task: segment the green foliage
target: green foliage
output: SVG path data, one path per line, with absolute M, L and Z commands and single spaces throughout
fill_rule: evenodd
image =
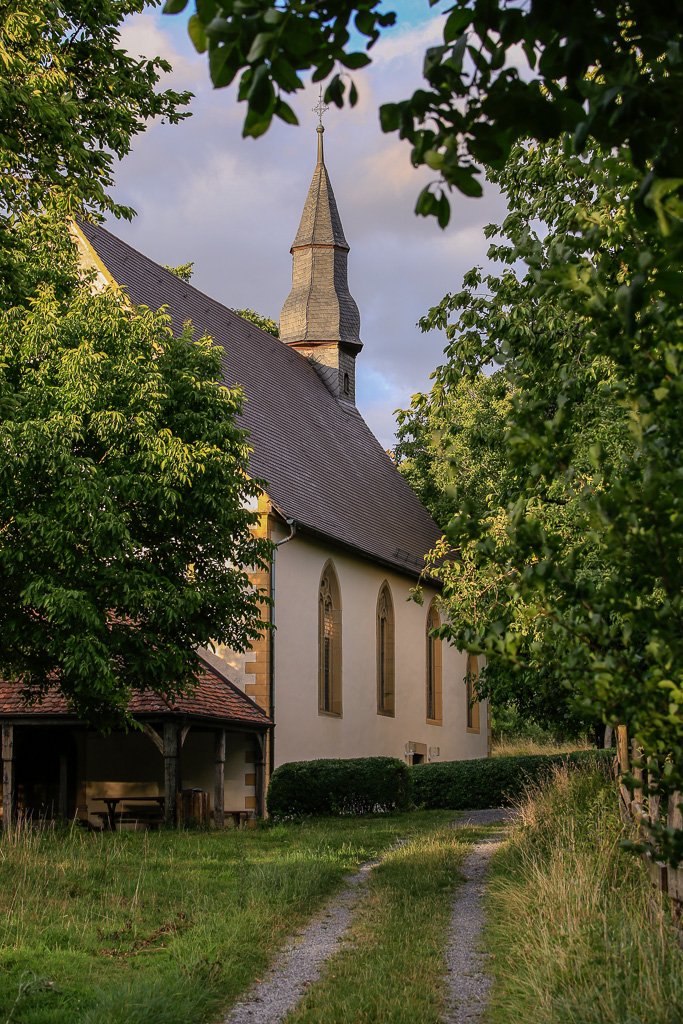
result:
M 66 198 L 69 212 L 108 210 L 129 219 L 133 211 L 116 203 L 107 193 L 113 183 L 113 164 L 129 152 L 133 137 L 143 131 L 149 118 L 160 117 L 174 124 L 188 115 L 179 110 L 189 102 L 191 92 L 155 91 L 162 74 L 171 71 L 169 63 L 158 57 L 151 60 L 132 56 L 119 46 L 119 29 L 126 17 L 145 8 L 143 0 L 101 0 L 96 5 L 85 0 L 7 0 L 0 9 L 0 194 L 6 211 L 16 215 L 37 212 L 55 192 Z
M 161 265 L 167 270 L 186 283 L 190 282 L 193 275 L 194 260 L 185 264 L 174 267 L 167 265 Z
M 467 760 L 416 765 L 409 769 L 412 777 L 414 799 L 417 805 L 426 809 L 448 808 L 457 810 L 505 806 L 518 802 L 528 787 L 550 778 L 555 768 L 562 765 L 577 767 L 596 763 L 608 766 L 614 762 L 614 750 L 595 751 L 577 751 L 569 754 L 535 755 Z
M 410 805 L 412 795 L 409 770 L 403 762 L 390 757 L 371 757 L 341 760 L 325 759 L 301 762 L 290 762 L 279 767 L 271 777 L 267 797 L 268 815 L 275 818 L 286 818 L 315 815 L 363 814 L 381 810 L 402 810 Z
M 416 213 L 435 216 L 444 228 L 450 215 L 447 191 L 454 188 L 469 196 L 481 196 L 481 167 L 502 167 L 516 143 L 530 137 L 544 142 L 567 135 L 578 155 L 591 140 L 608 149 L 625 146 L 642 178 L 650 172 L 653 160 L 662 183 L 679 176 L 681 149 L 678 115 L 683 65 L 681 58 L 682 0 L 655 6 L 645 0 L 630 0 L 618 6 L 583 0 L 569 4 L 554 0 L 529 6 L 458 0 L 446 11 L 442 43 L 426 50 L 423 68 L 425 83 L 408 100 L 384 105 L 379 112 L 383 132 L 397 132 L 412 145 L 411 162 L 431 167 L 442 179 L 424 188 L 417 202 Z M 382 29 L 396 23 L 395 13 L 378 13 L 379 0 L 329 0 L 323 7 L 315 0 L 243 0 L 236 8 L 232 0 L 198 0 L 187 29 L 198 52 L 207 52 L 210 76 L 215 87 L 229 86 L 241 72 L 238 99 L 247 103 L 243 135 L 259 136 L 267 130 L 274 116 L 295 124 L 296 118 L 281 96 L 303 88 L 302 72 L 312 70 L 313 82 L 331 77 L 324 100 L 342 107 L 347 84 L 350 105 L 357 101 L 357 91 L 346 72 L 371 63 L 369 54 L 347 50 L 352 26 L 367 38 L 366 50 L 371 50 Z M 164 10 L 170 14 L 184 11 L 188 0 L 167 0 Z M 522 53 L 528 68 L 518 68 Z
M 143 687 L 170 694 L 189 688 L 196 678 L 196 649 L 212 640 L 240 650 L 261 634 L 261 598 L 251 587 L 246 567 L 267 565 L 271 545 L 251 534 L 258 517 L 246 509 L 261 483 L 248 478 L 248 440 L 235 423 L 242 409 L 243 395 L 222 385 L 220 350 L 207 338 L 193 340 L 190 326 L 173 338 L 167 314 L 131 308 L 115 290 L 93 295 L 89 278 L 77 274 L 75 250 L 62 228 L 62 248 L 54 249 L 57 228 L 46 243 L 40 231 L 30 240 L 40 255 L 34 277 L 48 257 L 59 268 L 60 290 L 52 283 L 37 286 L 31 302 L 0 311 L 0 524 L 0 617 L 3 625 L 0 664 L 3 678 L 21 679 L 31 700 L 56 683 L 78 716 L 101 725 L 122 720 L 130 691 Z
M 262 315 L 255 311 L 250 309 L 236 309 L 233 311 L 246 320 L 254 324 L 267 333 L 271 334 L 274 338 L 279 338 L 279 324 L 275 321 Z
M 683 786 L 683 695 L 681 673 L 683 558 L 681 415 L 683 323 L 672 291 L 670 266 L 680 269 L 683 223 L 670 205 L 666 232 L 640 210 L 641 182 L 627 152 L 604 154 L 594 148 L 580 161 L 560 145 L 520 147 L 504 170 L 492 175 L 509 199 L 510 212 L 503 226 L 486 230 L 494 240 L 489 253 L 500 269 L 485 276 L 472 270 L 462 290 L 445 298 L 423 321 L 423 327 L 447 327 L 447 361 L 435 374 L 441 391 L 478 374 L 493 359 L 512 390 L 501 455 L 505 468 L 497 498 L 482 509 L 455 483 L 456 514 L 445 532 L 456 559 L 442 570 L 453 623 L 444 632 L 459 645 L 488 656 L 478 693 L 498 703 L 508 700 L 543 724 L 566 701 L 577 722 L 625 723 L 651 763 L 651 781 L 659 787 L 664 814 L 668 794 Z M 659 856 L 674 861 L 683 854 L 683 832 L 667 832 L 664 817 L 650 831 Z M 629 275 L 640 276 L 634 293 Z
M 454 485 L 480 508 L 490 503 L 492 495 L 502 501 L 501 486 L 504 471 L 503 446 L 506 418 L 512 397 L 509 385 L 501 373 L 482 374 L 446 382 L 437 377 L 431 393 L 412 396 L 411 408 L 397 412 L 398 428 L 394 455 L 398 468 L 438 524 L 445 529 L 458 507 L 453 492 Z

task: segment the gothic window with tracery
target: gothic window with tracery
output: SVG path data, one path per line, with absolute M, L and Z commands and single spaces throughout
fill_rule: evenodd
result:
M 468 654 L 467 659 L 466 689 L 467 699 L 467 727 L 468 731 L 476 732 L 480 731 L 479 703 L 476 699 L 476 682 L 478 678 L 478 657 L 475 655 Z
M 426 717 L 429 722 L 440 725 L 442 721 L 442 662 L 441 639 L 433 635 L 433 631 L 440 626 L 440 617 L 433 601 L 428 610 L 426 625 Z
M 341 691 L 341 606 L 339 584 L 332 563 L 328 562 L 322 574 L 319 591 L 319 713 L 341 716 L 342 710 Z
M 377 713 L 382 715 L 393 716 L 395 712 L 395 659 L 394 655 L 395 643 L 395 635 L 393 603 L 390 590 L 386 581 L 380 589 L 377 607 Z

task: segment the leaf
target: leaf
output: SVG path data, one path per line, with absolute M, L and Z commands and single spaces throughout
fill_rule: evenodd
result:
M 427 79 L 431 73 L 435 67 L 439 66 L 444 55 L 449 48 L 443 45 L 427 48 L 425 55 L 423 66 L 423 74 Z
M 206 51 L 208 43 L 204 28 L 197 14 L 193 14 L 188 21 L 188 33 L 198 53 L 202 53 Z
M 386 133 L 398 130 L 400 125 L 401 113 L 401 108 L 399 104 L 393 103 L 383 104 L 380 108 L 380 120 L 382 131 Z
M 366 53 L 358 52 L 347 54 L 340 55 L 340 62 L 346 67 L 351 70 L 357 70 L 371 63 L 371 59 Z
M 209 67 L 212 82 L 216 88 L 221 88 L 230 84 L 234 78 L 237 69 L 228 62 L 233 52 L 232 47 L 223 45 L 217 47 L 213 48 L 209 51 Z
M 426 162 L 428 166 L 434 170 L 440 170 L 444 167 L 445 158 L 444 154 L 434 149 L 430 149 L 424 153 L 424 162 Z
M 587 119 L 578 124 L 574 133 L 573 140 L 574 153 L 581 154 L 583 151 L 590 131 L 591 123 L 590 119 Z
M 447 19 L 444 29 L 444 41 L 449 44 L 460 35 L 464 29 L 468 27 L 472 21 L 473 13 L 470 9 L 455 8 L 451 13 Z
M 292 108 L 284 101 L 279 97 L 276 102 L 275 113 L 280 119 L 291 125 L 298 125 L 298 120 Z
M 350 87 L 349 94 L 349 104 L 353 107 L 357 104 L 358 98 L 358 93 L 355 85 L 352 80 Z
M 436 201 L 435 197 L 428 186 L 423 189 L 418 198 L 415 209 L 415 214 L 423 216 L 428 216 L 433 212 Z
M 460 71 L 462 67 L 462 62 L 467 44 L 468 36 L 465 32 L 460 38 L 453 48 L 448 62 L 455 70 Z
M 258 33 L 255 37 L 252 43 L 246 58 L 247 63 L 252 64 L 256 63 L 265 56 L 273 41 L 277 37 L 272 33 Z
M 475 179 L 474 175 L 479 173 L 478 168 L 458 166 L 454 168 L 449 168 L 446 176 L 449 182 L 465 195 L 472 197 L 481 197 L 483 193 L 483 189 L 481 183 Z
M 369 37 L 374 37 L 378 34 L 375 25 L 375 17 L 369 10 L 361 10 L 356 14 L 355 21 L 355 26 L 360 33 Z
M 166 0 L 163 9 L 163 14 L 176 14 L 182 12 L 185 8 L 187 6 L 188 0 Z
M 344 85 L 338 73 L 331 81 L 325 92 L 324 99 L 326 103 L 331 102 L 335 104 L 339 108 L 343 107 L 343 101 Z
M 270 107 L 274 99 L 274 92 L 270 76 L 269 68 L 264 64 L 260 64 L 254 70 L 254 74 L 247 98 L 250 108 L 260 114 L 264 114 Z
M 335 62 L 332 57 L 325 57 L 320 63 L 314 71 L 311 77 L 312 82 L 316 83 L 327 78 L 334 68 Z
M 437 203 L 437 210 L 436 210 L 438 222 L 441 228 L 445 229 L 449 222 L 450 218 L 450 203 L 445 193 L 442 193 Z

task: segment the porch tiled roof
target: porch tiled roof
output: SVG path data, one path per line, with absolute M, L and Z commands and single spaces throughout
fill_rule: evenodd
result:
M 134 693 L 127 708 L 133 716 L 168 715 L 186 715 L 193 718 L 202 718 L 245 726 L 251 725 L 261 730 L 273 723 L 260 707 L 226 678 L 202 662 L 198 677 L 198 684 L 193 694 L 189 695 L 164 697 L 151 691 L 143 691 Z M 21 696 L 22 687 L 20 683 L 0 681 L 0 718 L 11 717 L 41 718 L 54 716 L 73 717 L 65 699 L 56 688 L 49 691 L 39 704 L 27 707 Z

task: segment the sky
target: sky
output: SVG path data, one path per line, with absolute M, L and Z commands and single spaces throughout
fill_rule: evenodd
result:
M 190 107 L 193 116 L 176 126 L 152 123 L 117 169 L 114 198 L 138 211 L 133 223 L 112 220 L 107 227 L 156 262 L 173 265 L 194 261 L 193 285 L 232 308 L 251 308 L 276 320 L 291 287 L 291 247 L 315 166 L 318 86 L 311 85 L 287 99 L 299 117 L 299 128 L 276 121 L 266 135 L 257 140 L 240 137 L 246 106 L 237 103 L 234 89 L 212 89 L 205 56 L 196 53 L 186 33 L 187 15 L 167 16 L 153 9 L 131 18 L 122 28 L 122 43 L 133 55 L 165 56 L 174 67 L 162 85 L 196 93 Z M 349 246 L 349 287 L 360 309 L 363 349 L 357 360 L 357 406 L 383 445 L 391 448 L 395 429 L 394 409 L 408 407 L 412 394 L 429 388 L 429 375 L 441 361 L 445 337 L 437 333 L 423 334 L 415 323 L 448 292 L 460 289 L 463 274 L 474 265 L 484 265 L 487 246 L 483 225 L 501 220 L 505 212 L 501 197 L 489 189 L 479 201 L 453 193 L 450 226 L 443 232 L 433 220 L 414 216 L 416 196 L 435 172 L 410 165 L 410 144 L 380 131 L 378 105 L 408 97 L 420 84 L 424 48 L 440 41 L 441 15 L 424 0 L 404 0 L 390 6 L 399 13 L 398 26 L 386 31 L 371 52 L 373 64 L 354 75 L 360 98 L 356 108 L 330 109 L 325 116 L 325 160 Z

